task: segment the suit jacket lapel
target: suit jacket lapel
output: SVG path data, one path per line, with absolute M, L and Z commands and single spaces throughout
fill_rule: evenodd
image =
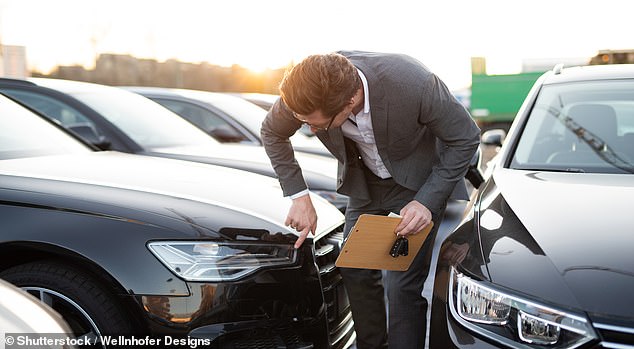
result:
M 343 163 L 345 163 L 346 159 L 345 143 L 344 142 L 343 133 L 340 128 L 333 128 L 326 131 L 317 131 L 316 135 L 334 156 Z

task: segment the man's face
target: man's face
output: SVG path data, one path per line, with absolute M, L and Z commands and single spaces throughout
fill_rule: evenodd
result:
M 326 116 L 319 110 L 312 113 L 306 115 L 302 115 L 294 113 L 293 112 L 293 116 L 298 120 L 306 124 L 310 127 L 312 132 L 316 132 L 319 130 L 327 131 L 328 129 L 333 128 L 339 127 L 345 122 L 352 111 L 353 104 L 351 103 L 345 106 L 343 110 L 333 117 L 330 118 Z

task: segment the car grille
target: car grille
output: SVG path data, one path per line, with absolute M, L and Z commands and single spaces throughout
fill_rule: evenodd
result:
M 602 341 L 600 346 L 604 348 L 625 349 L 634 349 L 634 328 L 630 328 L 618 326 L 603 324 L 599 324 L 595 323 L 594 326 L 598 332 Z
M 328 320 L 329 338 L 332 348 L 343 348 L 354 335 L 352 315 L 346 291 L 343 285 L 342 278 L 337 267 L 335 266 L 335 262 L 343 242 L 343 225 L 332 232 L 316 241 L 315 242 L 315 255 L 320 277 L 326 308 L 326 312 Z

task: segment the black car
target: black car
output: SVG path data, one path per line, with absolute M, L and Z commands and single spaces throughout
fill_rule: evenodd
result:
M 125 86 L 124 89 L 140 94 L 160 104 L 183 117 L 221 142 L 237 142 L 259 146 L 262 146 L 260 135 L 261 125 L 266 115 L 266 111 L 261 107 L 247 100 L 231 94 L 183 89 L 177 89 L 152 87 Z M 306 135 L 300 127 L 300 131 L 290 138 L 293 148 L 297 151 L 325 156 L 333 157 L 321 142 L 314 134 Z
M 461 224 L 443 243 L 435 280 L 430 332 L 430 348 L 634 348 L 634 242 L 632 233 L 634 198 L 634 65 L 610 65 L 565 68 L 557 67 L 540 78 L 529 93 L 491 167 L 486 181 L 475 194 Z M 483 134 L 483 142 L 501 144 L 500 132 Z
M 78 338 L 100 338 L 104 335 L 145 336 L 160 340 L 158 347 L 168 346 L 167 340 L 186 340 L 201 347 L 226 348 L 344 348 L 354 341 L 353 324 L 347 298 L 338 270 L 334 265 L 342 240 L 343 214 L 316 194 L 313 198 L 320 219 L 315 237 L 311 236 L 298 250 L 292 246 L 299 233 L 283 225 L 290 204 L 275 179 L 244 171 L 192 162 L 107 151 L 98 152 L 48 119 L 38 116 L 0 94 L 0 277 L 34 294 L 62 315 Z
M 57 122 L 86 140 L 102 149 L 187 160 L 229 167 L 254 172 L 272 177 L 276 176 L 269 159 L 262 147 L 255 147 L 243 144 L 223 144 L 216 141 L 209 135 L 171 111 L 137 94 L 114 87 L 73 81 L 52 79 L 31 79 L 27 80 L 7 79 L 0 79 L 0 91 Z M 336 193 L 337 161 L 333 158 L 298 152 L 296 158 L 301 167 L 309 189 L 328 200 L 343 212 L 348 202 L 347 196 Z

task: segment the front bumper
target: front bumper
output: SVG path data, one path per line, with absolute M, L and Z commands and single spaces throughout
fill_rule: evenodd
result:
M 142 317 L 151 334 L 210 339 L 213 348 L 347 348 L 354 340 L 355 336 L 350 308 L 345 290 L 338 270 L 334 265 L 344 234 L 339 230 L 319 239 L 312 244 L 305 243 L 299 252 L 298 263 L 292 267 L 264 270 L 237 282 L 215 283 L 187 282 L 189 296 L 134 296 L 141 308 Z

